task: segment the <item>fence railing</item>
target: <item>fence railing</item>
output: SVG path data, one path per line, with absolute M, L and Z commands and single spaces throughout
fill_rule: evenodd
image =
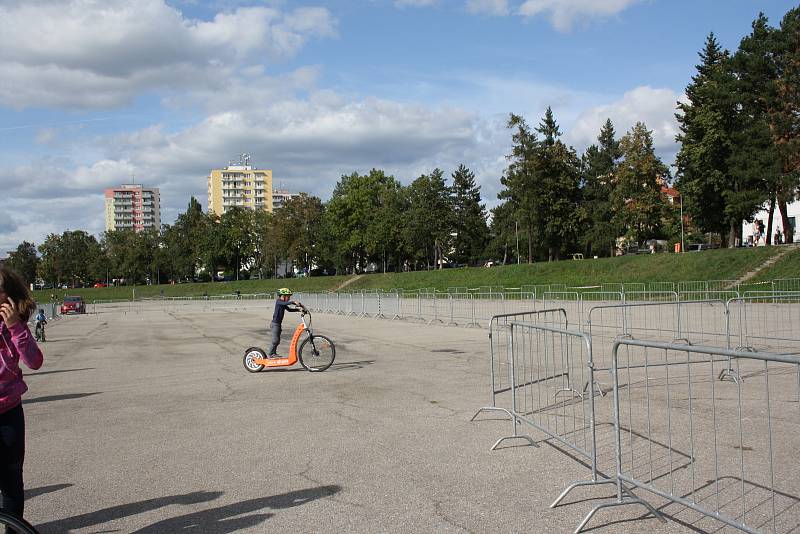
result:
M 800 400 L 800 358 L 793 356 L 638 340 L 618 339 L 611 351 L 613 383 L 615 448 L 617 496 L 615 500 L 594 506 L 575 531 L 580 532 L 598 511 L 605 508 L 636 504 L 646 507 L 652 515 L 661 516 L 650 503 L 633 495 L 629 488 L 639 488 L 699 513 L 702 517 L 689 526 L 694 530 L 707 531 L 718 521 L 746 532 L 791 532 L 800 528 L 799 467 L 793 459 L 800 444 L 800 414 L 795 403 L 782 402 L 788 397 Z M 747 376 L 747 382 L 717 382 L 717 363 L 721 358 L 733 360 L 740 376 Z M 704 366 L 693 365 L 704 361 Z
M 510 347 L 511 325 L 512 321 L 524 321 L 528 323 L 539 323 L 566 329 L 568 325 L 566 311 L 562 309 L 543 310 L 496 315 L 491 318 L 489 324 L 489 346 L 491 389 L 491 404 L 481 408 L 473 415 L 472 420 L 483 411 L 502 411 L 511 416 L 511 404 L 508 399 L 511 388 L 511 352 Z

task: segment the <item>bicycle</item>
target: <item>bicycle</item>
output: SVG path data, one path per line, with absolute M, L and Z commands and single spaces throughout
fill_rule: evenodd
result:
M 327 336 L 313 333 L 312 327 L 311 314 L 307 308 L 302 307 L 301 320 L 294 332 L 289 349 L 289 357 L 268 358 L 264 350 L 258 347 L 248 347 L 244 354 L 243 363 L 246 370 L 252 373 L 259 372 L 266 368 L 287 367 L 294 365 L 298 360 L 305 369 L 311 372 L 320 372 L 330 368 L 335 358 L 335 346 L 332 340 Z M 298 343 L 303 332 L 308 336 L 300 343 L 298 349 Z
M 37 321 L 35 328 L 35 338 L 37 341 L 46 342 L 45 331 L 45 321 Z
M 15 532 L 18 534 L 39 534 L 37 530 L 29 523 L 23 519 L 20 519 L 10 515 L 0 510 L 0 531 L 2 531 L 3 527 L 11 529 L 11 532 Z

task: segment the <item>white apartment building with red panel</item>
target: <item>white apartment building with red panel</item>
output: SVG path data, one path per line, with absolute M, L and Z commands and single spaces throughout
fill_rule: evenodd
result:
M 158 188 L 150 188 L 137 184 L 124 184 L 118 187 L 105 189 L 105 226 L 107 231 L 130 229 L 138 232 L 152 228 L 159 229 L 161 225 L 160 212 L 160 197 Z

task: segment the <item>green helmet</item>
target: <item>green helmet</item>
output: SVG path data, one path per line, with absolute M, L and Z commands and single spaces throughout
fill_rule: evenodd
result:
M 281 288 L 276 292 L 280 296 L 290 296 L 294 293 L 288 288 L 284 287 L 285 288 Z

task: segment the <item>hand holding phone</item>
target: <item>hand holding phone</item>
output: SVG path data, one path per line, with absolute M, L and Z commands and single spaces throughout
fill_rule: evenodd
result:
M 0 305 L 0 317 L 5 323 L 7 327 L 13 326 L 20 321 L 20 317 L 18 313 L 16 303 L 12 299 L 8 298 Z

